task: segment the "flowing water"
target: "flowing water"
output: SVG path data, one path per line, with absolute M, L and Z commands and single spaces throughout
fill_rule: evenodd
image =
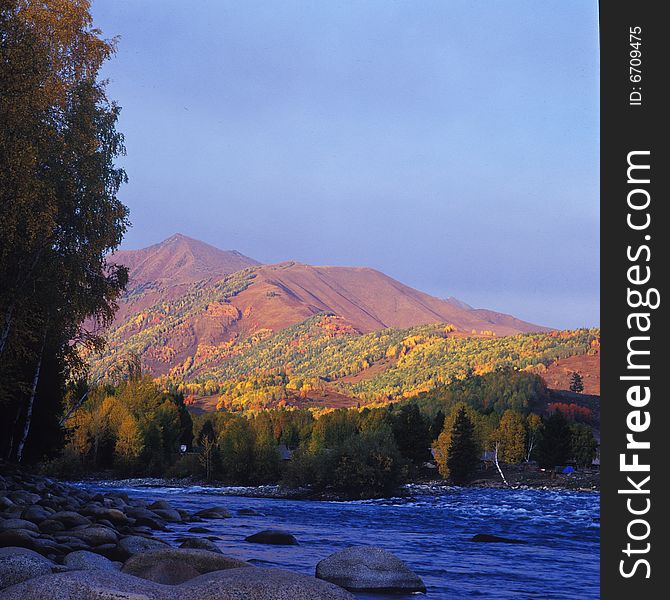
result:
M 147 486 L 130 481 L 86 483 L 85 488 L 124 491 L 131 496 L 148 500 L 166 499 L 176 507 L 193 511 L 212 506 L 225 506 L 233 515 L 232 519 L 212 520 L 202 524 L 222 539 L 216 542 L 225 554 L 263 566 L 273 566 L 313 575 L 316 563 L 336 551 L 352 545 L 379 545 L 397 555 L 423 579 L 428 589 L 427 599 L 547 599 L 586 600 L 599 598 L 599 495 L 594 493 L 522 489 L 447 488 L 437 492 L 415 485 L 409 497 L 347 502 L 278 499 L 240 496 L 242 490 L 229 488 Z M 279 528 L 292 532 L 300 543 L 296 546 L 270 546 L 244 542 L 246 536 L 266 528 Z M 486 533 L 526 541 L 528 544 L 478 543 L 468 541 L 476 533 Z M 171 532 L 159 534 L 170 541 L 188 534 L 191 524 L 170 525 Z M 236 516 L 239 508 L 253 508 L 263 516 Z M 382 594 L 358 594 L 361 599 L 390 598 Z

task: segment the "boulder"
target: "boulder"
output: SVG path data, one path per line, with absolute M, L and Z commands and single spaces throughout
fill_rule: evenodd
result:
M 118 571 L 120 567 L 109 559 L 99 554 L 84 550 L 80 550 L 69 553 L 63 558 L 63 564 L 73 570 L 99 570 Z
M 90 546 L 96 546 L 116 542 L 118 538 L 118 534 L 115 530 L 108 527 L 100 526 L 91 526 L 83 529 L 71 531 L 70 535 L 78 538 Z
M 38 523 L 45 519 L 49 518 L 55 512 L 52 510 L 37 504 L 33 504 L 25 509 L 22 513 L 21 517 L 26 520 L 31 521 L 34 523 Z
M 139 600 L 173 600 L 172 596 L 166 594 L 166 587 L 144 580 L 117 572 L 105 571 L 72 571 L 38 577 L 3 590 L 3 600 Z
M 223 554 L 222 552 L 216 544 L 212 541 L 207 539 L 197 538 L 190 538 L 185 540 L 181 543 L 179 547 L 182 548 L 201 549 Z
M 31 549 L 35 550 L 35 540 L 39 535 L 33 531 L 25 529 L 8 529 L 0 532 L 0 548 L 5 547 L 19 547 Z
M 253 598 L 265 600 L 356 600 L 352 594 L 334 585 L 308 576 L 277 569 L 246 567 L 206 573 L 179 585 L 164 585 L 122 573 L 106 571 L 76 571 L 43 576 L 28 580 L 6 589 L 3 594 L 3 600 L 99 600 L 103 599 L 132 600 L 249 600 Z
M 41 498 L 40 495 L 23 490 L 16 490 L 7 494 L 7 496 L 10 500 L 16 504 L 24 505 L 24 506 L 36 504 Z
M 297 539 L 290 533 L 282 530 L 268 529 L 269 530 L 264 530 L 249 536 L 245 538 L 245 541 L 253 543 L 277 545 L 297 545 L 298 543 Z
M 237 510 L 237 514 L 241 516 L 264 516 L 259 512 L 254 509 L 250 508 L 242 508 Z
M 129 557 L 139 553 L 143 553 L 154 550 L 159 550 L 168 547 L 168 544 L 162 541 L 157 539 L 131 535 L 123 538 L 118 542 L 118 548 Z
M 232 516 L 228 510 L 223 507 L 211 507 L 209 508 L 203 509 L 195 513 L 194 512 L 194 516 L 204 519 L 221 519 L 230 518 Z
M 518 540 L 507 538 L 486 534 L 476 534 L 469 540 L 474 542 L 493 543 L 499 543 L 522 544 L 527 544 L 527 541 Z
M 60 521 L 67 528 L 71 528 L 84 525 L 91 525 L 91 520 L 76 512 L 72 511 L 59 511 L 49 516 L 50 519 Z
M 155 582 L 173 585 L 187 581 L 201 574 L 228 569 L 247 568 L 251 567 L 248 563 L 224 556 L 222 554 L 200 549 L 180 549 L 168 548 L 163 550 L 158 550 L 137 554 L 128 559 L 122 569 L 124 573 L 150 580 Z
M 191 533 L 211 533 L 212 530 L 208 529 L 209 528 L 199 526 L 195 526 L 188 529 L 187 531 Z
M 176 510 L 172 509 L 159 509 L 154 510 L 155 514 L 162 519 L 168 522 L 175 523 L 182 522 L 182 517 L 180 513 Z
M 93 507 L 82 511 L 87 515 L 95 518 L 96 521 L 107 521 L 116 526 L 128 525 L 130 522 L 129 518 L 120 510 L 112 508 Z
M 175 507 L 168 502 L 164 500 L 158 500 L 147 506 L 148 510 L 156 511 L 157 509 L 164 510 L 175 510 Z
M 425 592 L 426 588 L 421 578 L 409 569 L 402 560 L 382 548 L 370 546 L 356 546 L 339 551 L 320 561 L 316 568 L 316 577 L 330 582 L 352 591 L 397 592 L 409 593 L 418 592 Z
M 37 532 L 39 527 L 33 522 L 22 519 L 11 518 L 4 520 L 0 520 L 0 531 L 12 529 L 23 529 L 32 531 Z
M 0 590 L 32 578 L 52 573 L 53 563 L 34 551 L 16 547 L 0 548 Z
M 48 533 L 50 534 L 60 532 L 65 530 L 65 525 L 60 521 L 52 519 L 45 519 L 39 523 L 39 530 L 43 533 Z

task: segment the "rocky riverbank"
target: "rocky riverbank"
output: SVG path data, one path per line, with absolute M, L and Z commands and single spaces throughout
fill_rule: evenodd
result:
M 5 463 L 0 463 L 0 598 L 11 600 L 80 600 L 107 598 L 174 600 L 239 600 L 253 598 L 260 600 L 342 600 L 355 598 L 348 590 L 426 591 L 423 582 L 396 557 L 380 548 L 360 547 L 336 553 L 315 566 L 317 578 L 274 568 L 263 568 L 223 555 L 216 545 L 216 537 L 205 535 L 207 521 L 225 519 L 231 516 L 227 509 L 214 506 L 192 513 L 175 507 L 165 500 L 152 502 L 131 498 L 123 492 L 96 493 L 25 472 Z M 194 523 L 188 530 L 192 535 L 176 549 L 154 535 L 178 523 Z M 294 544 L 296 539 L 288 532 L 272 530 L 257 532 L 249 542 L 271 544 Z

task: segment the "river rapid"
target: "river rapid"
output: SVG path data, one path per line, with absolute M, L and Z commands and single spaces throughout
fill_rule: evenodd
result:
M 130 480 L 117 482 L 90 482 L 77 484 L 91 490 L 126 492 L 130 496 L 150 501 L 165 499 L 178 508 L 195 511 L 212 506 L 224 506 L 234 515 L 231 519 L 207 521 L 204 525 L 221 539 L 216 541 L 224 554 L 262 566 L 273 566 L 313 575 L 316 563 L 336 551 L 352 545 L 373 545 L 382 547 L 398 556 L 423 579 L 428 589 L 427 599 L 461 599 L 530 600 L 545 599 L 586 600 L 599 598 L 599 493 L 530 489 L 442 488 L 437 492 L 431 487 L 411 486 L 406 497 L 347 502 L 304 500 L 244 496 L 251 490 L 195 486 L 171 487 Z M 299 542 L 298 546 L 269 546 L 244 542 L 246 536 L 269 527 L 284 529 L 295 535 Z M 524 540 L 527 544 L 479 543 L 468 541 L 477 532 Z M 197 535 L 186 532 L 194 523 L 170 524 L 170 531 L 157 535 L 175 544 L 175 538 Z M 262 516 L 237 516 L 237 509 L 252 508 Z M 361 599 L 390 599 L 386 594 L 358 594 Z

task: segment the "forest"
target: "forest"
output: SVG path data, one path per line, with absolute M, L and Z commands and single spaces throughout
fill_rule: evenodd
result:
M 434 456 L 440 477 L 456 483 L 466 483 L 476 475 L 482 453 L 495 451 L 501 465 L 535 461 L 544 468 L 569 463 L 590 466 L 597 449 L 591 426 L 577 419 L 577 412 L 538 413 L 547 391 L 538 375 L 502 370 L 481 376 L 473 375 L 465 380 L 409 399 L 380 406 L 320 411 L 291 408 L 276 408 L 253 412 L 219 411 L 197 415 L 189 414 L 181 392 L 164 392 L 152 379 L 135 372 L 115 385 L 101 385 L 90 389 L 85 402 L 68 420 L 65 448 L 43 466 L 49 474 L 75 476 L 111 474 L 115 477 L 154 476 L 241 485 L 274 484 L 307 489 L 312 493 L 358 498 L 389 495 L 403 483 L 436 474 L 426 471 Z M 459 455 L 454 429 L 465 422 L 472 432 L 465 454 L 472 468 L 464 475 L 454 474 L 453 457 Z

